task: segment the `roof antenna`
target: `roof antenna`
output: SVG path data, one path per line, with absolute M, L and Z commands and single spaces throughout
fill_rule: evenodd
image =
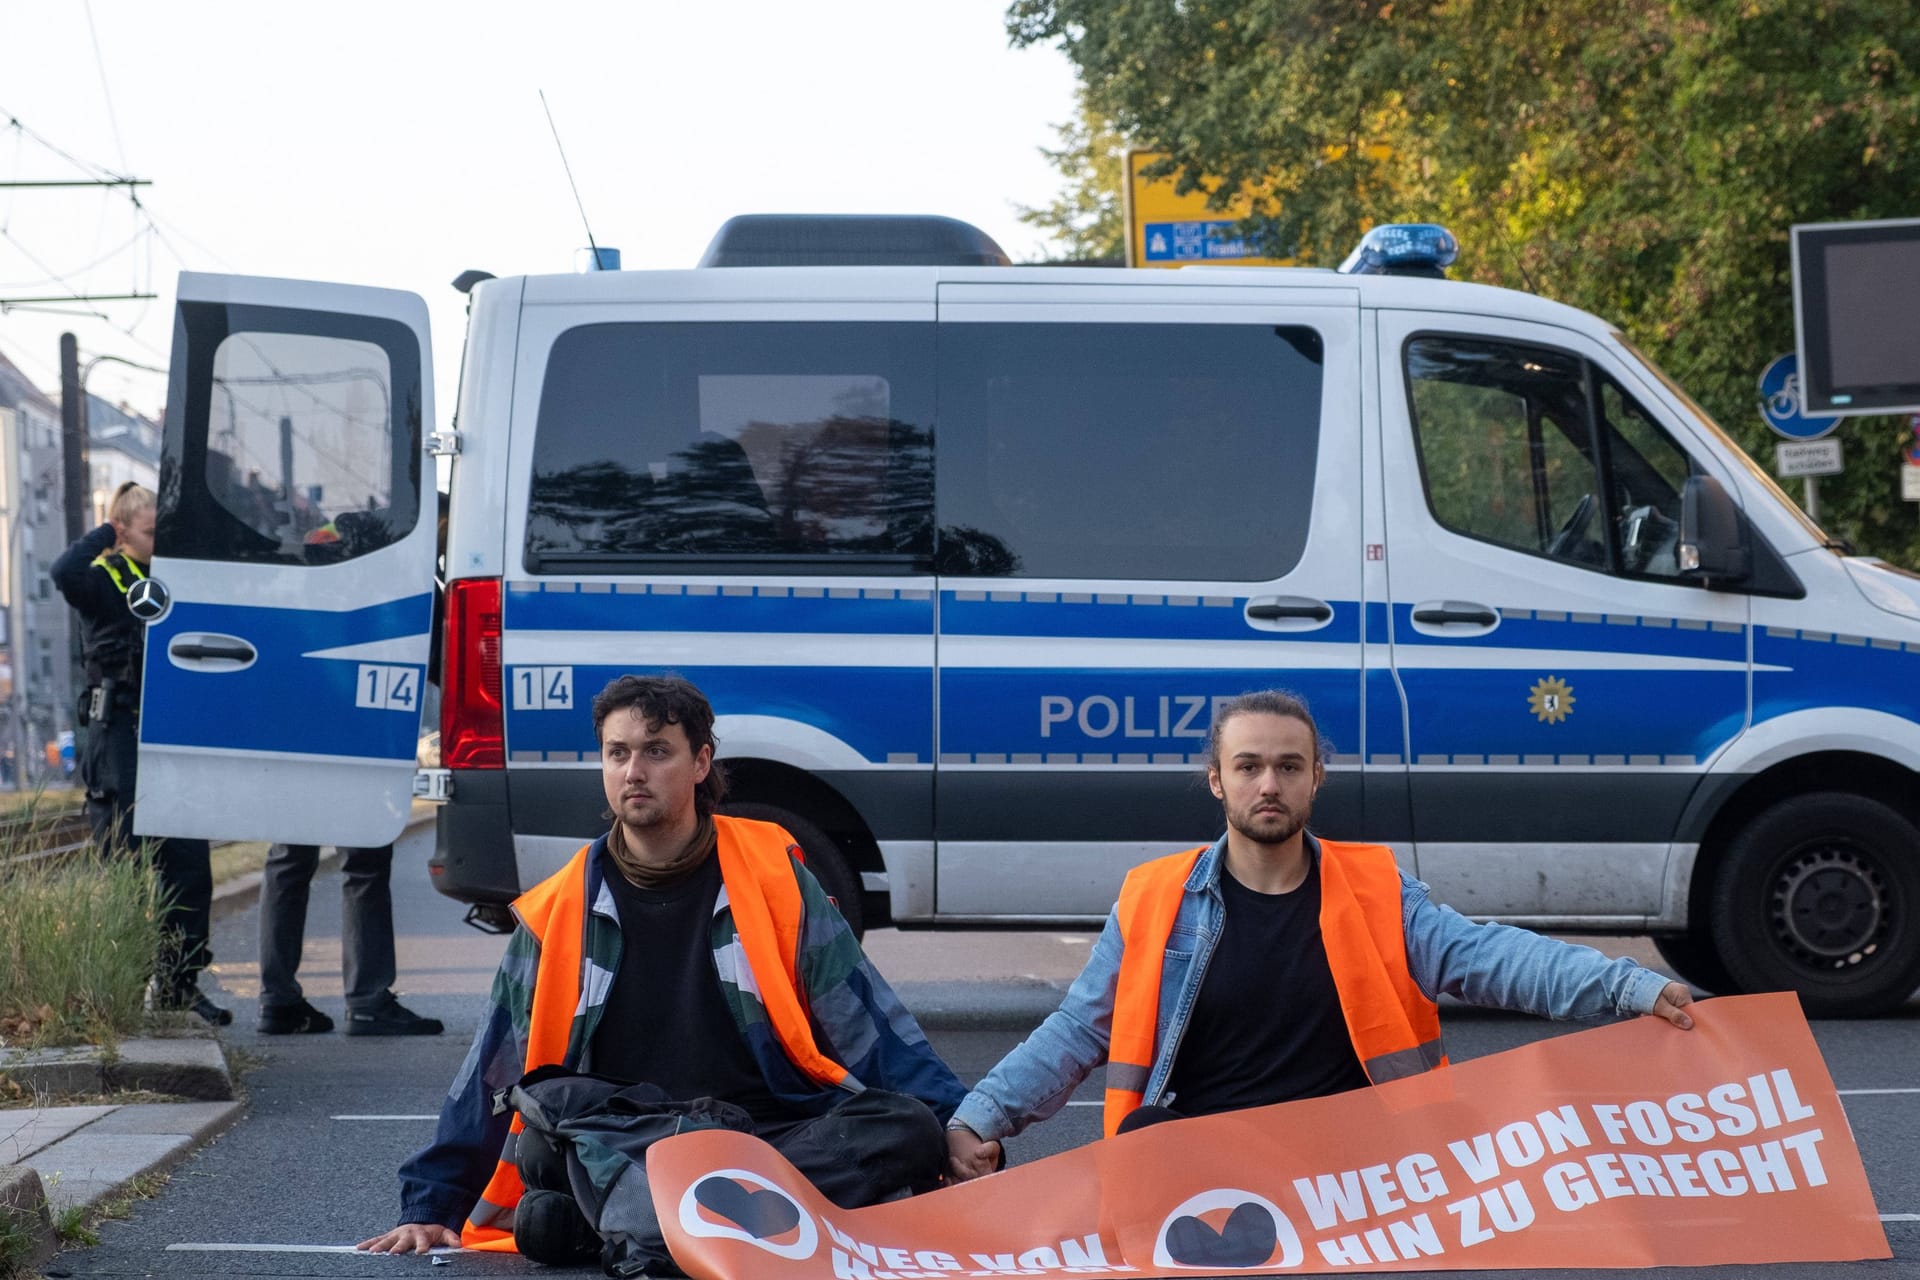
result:
M 569 164 L 543 89 L 537 91 L 554 137 L 561 160 L 585 228 L 591 255 L 590 262 L 581 269 L 589 270 L 618 269 L 619 259 L 618 249 L 601 250 L 595 242 L 588 218 Z

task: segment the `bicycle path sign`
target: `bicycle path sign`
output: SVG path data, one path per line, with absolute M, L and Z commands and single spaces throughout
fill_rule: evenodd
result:
M 1796 352 L 1790 352 L 1776 358 L 1766 367 L 1759 380 L 1760 408 L 1763 419 L 1774 432 L 1787 440 L 1802 441 L 1818 440 L 1834 431 L 1842 419 L 1838 416 L 1814 417 L 1806 415 L 1802 405 Z

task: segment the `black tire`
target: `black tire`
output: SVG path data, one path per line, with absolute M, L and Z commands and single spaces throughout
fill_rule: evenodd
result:
M 1892 808 L 1864 797 L 1832 791 L 1795 797 L 1764 811 L 1734 836 L 1713 888 L 1710 917 L 1721 960 L 1739 991 L 1795 990 L 1810 1017 L 1866 1017 L 1886 1013 L 1905 1002 L 1920 984 L 1920 830 Z
M 1729 994 L 1737 989 L 1720 958 L 1710 937 L 1693 934 L 1654 935 L 1652 940 L 1658 953 L 1682 980 L 1695 987 L 1713 994 Z
M 804 817 L 776 805 L 752 802 L 722 805 L 722 812 L 735 817 L 777 823 L 790 834 L 803 852 L 806 866 L 837 905 L 857 938 L 864 936 L 864 917 L 861 885 L 838 846 L 819 828 Z

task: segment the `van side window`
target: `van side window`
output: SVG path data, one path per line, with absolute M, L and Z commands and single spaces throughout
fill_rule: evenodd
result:
M 1409 342 L 1406 353 L 1410 406 L 1429 505 L 1437 521 L 1453 531 L 1528 552 L 1603 569 L 1609 564 L 1604 526 L 1595 509 L 1600 505 L 1597 462 L 1590 437 L 1582 361 L 1563 352 L 1465 337 L 1421 337 Z
M 529 570 L 607 572 L 642 564 L 714 572 L 749 571 L 772 564 L 826 571 L 925 572 L 932 549 L 932 324 L 620 323 L 581 326 L 561 334 L 550 351 L 536 424 L 526 552 Z
M 1690 459 L 1634 400 L 1609 377 L 1596 373 L 1600 415 L 1605 433 L 1611 494 L 1609 508 L 1617 519 L 1621 568 L 1627 573 L 1678 580 L 1680 573 L 1677 555 L 1681 514 L 1681 498 L 1687 479 L 1694 469 Z
M 1323 358 L 1321 337 L 1309 328 L 1263 325 L 984 322 L 942 324 L 939 355 L 938 572 L 947 576 L 1265 581 L 1289 573 L 1303 552 L 1310 522 L 1320 430 Z
M 416 527 L 422 394 L 416 341 L 404 325 L 311 312 L 194 303 L 181 306 L 188 361 L 203 372 L 188 385 L 207 388 L 169 417 L 170 453 L 180 459 L 179 474 L 162 479 L 157 539 L 170 556 L 231 562 L 321 565 L 349 560 L 395 543 Z

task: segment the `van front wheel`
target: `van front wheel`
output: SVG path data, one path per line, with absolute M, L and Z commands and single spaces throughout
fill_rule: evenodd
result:
M 752 802 L 722 805 L 722 812 L 730 816 L 774 823 L 784 828 L 803 852 L 806 866 L 836 904 L 857 938 L 864 935 L 863 903 L 860 882 L 836 844 L 816 825 L 800 815 L 776 805 Z
M 1861 1017 L 1885 1013 L 1903 1003 L 1920 984 L 1920 830 L 1893 808 L 1861 796 L 1826 791 L 1793 798 L 1764 811 L 1737 834 L 1729 846 L 1712 897 L 1712 921 L 1723 964 L 1741 991 L 1795 990 L 1808 1016 Z
M 1659 954 L 1682 980 L 1713 994 L 1725 994 L 1737 990 L 1711 940 L 1690 932 L 1687 934 L 1655 935 L 1652 940 Z

